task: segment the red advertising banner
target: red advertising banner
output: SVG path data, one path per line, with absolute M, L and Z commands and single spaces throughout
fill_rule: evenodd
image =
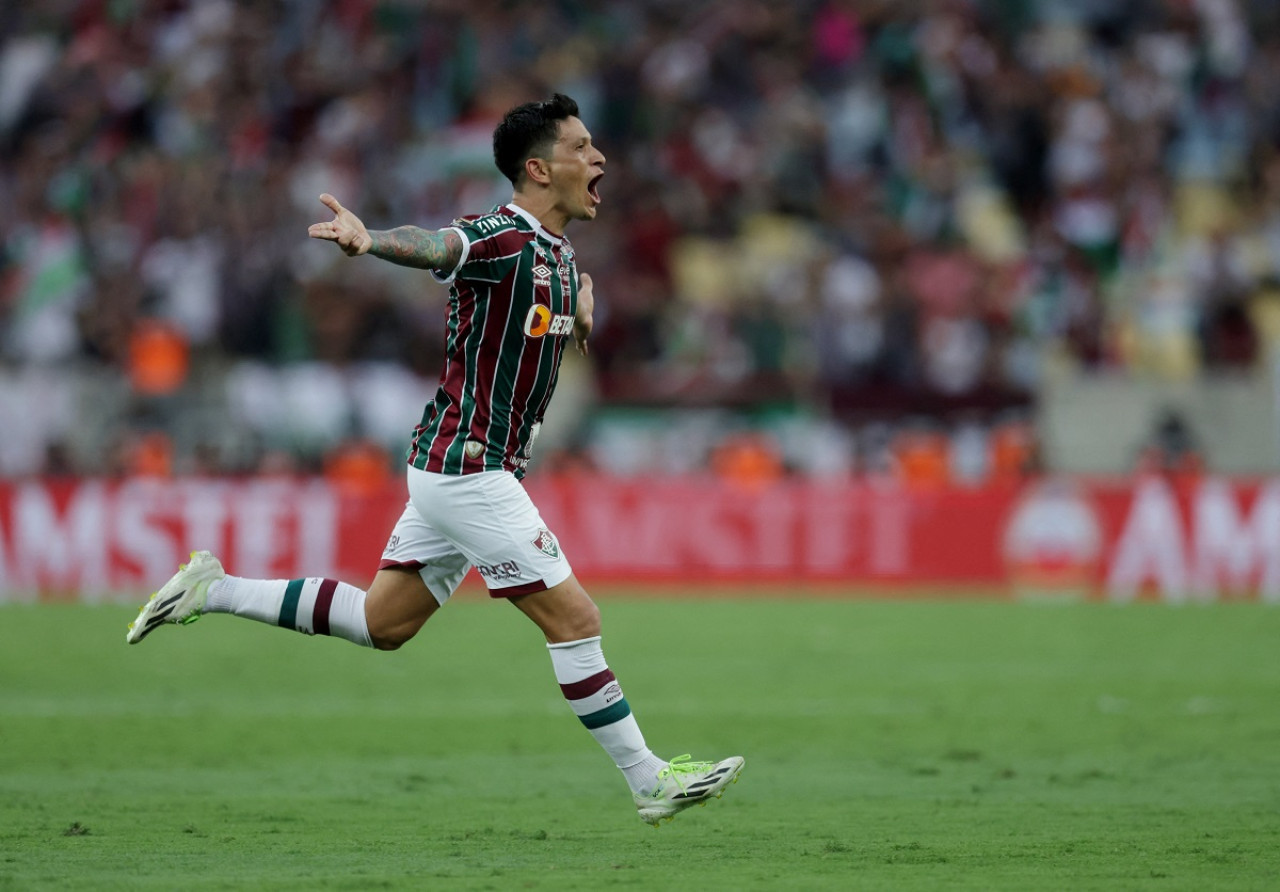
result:
M 791 480 L 748 489 L 711 477 L 622 479 L 591 474 L 531 479 L 529 490 L 579 576 L 589 587 L 613 584 L 819 585 L 830 591 L 914 591 L 941 596 L 1081 596 L 1123 601 L 1149 597 L 1173 602 L 1241 598 L 1280 602 L 1280 482 L 1206 478 L 1176 482 L 1159 477 L 1117 481 L 1047 478 L 1009 487 L 914 489 L 875 480 Z M 351 495 L 320 478 L 136 479 L 0 482 L 0 600 L 137 599 L 164 581 L 192 548 L 208 548 L 237 575 L 278 578 L 325 575 L 367 586 L 406 495 L 400 483 L 373 495 Z

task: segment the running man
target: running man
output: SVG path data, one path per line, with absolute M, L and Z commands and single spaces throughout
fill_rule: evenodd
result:
M 650 750 L 602 650 L 600 612 L 575 576 L 554 534 L 547 528 L 521 483 L 570 336 L 585 355 L 594 315 L 591 276 L 577 273 L 573 249 L 562 234 L 570 221 L 596 217 L 605 162 L 569 97 L 556 93 L 551 99 L 519 106 L 508 112 L 493 133 L 494 162 L 515 188 L 510 203 L 435 231 L 409 226 L 372 232 L 331 194 L 319 196 L 334 219 L 309 226 L 310 237 L 334 242 L 350 257 L 366 254 L 424 270 L 450 288 L 445 367 L 434 399 L 426 407 L 408 448 L 408 505 L 393 529 L 368 592 L 334 579 L 256 580 L 226 575 L 217 557 L 200 550 L 149 601 L 129 628 L 126 641 L 134 645 L 164 623 L 190 624 L 206 613 L 228 613 L 310 634 L 330 635 L 382 650 L 395 650 L 411 639 L 454 592 L 470 568 L 476 567 L 493 597 L 508 599 L 543 631 L 557 682 L 572 710 L 625 776 L 641 819 L 655 826 L 690 806 L 716 798 L 736 779 L 745 761 L 736 755 L 717 762 L 693 762 L 686 755 L 663 761 Z

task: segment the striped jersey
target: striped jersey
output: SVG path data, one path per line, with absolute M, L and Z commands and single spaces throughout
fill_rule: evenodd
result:
M 454 475 L 505 469 L 522 478 L 531 456 L 531 449 L 554 390 L 563 353 L 571 338 L 577 302 L 578 280 L 573 250 L 568 241 L 545 230 L 536 218 L 517 206 L 498 206 L 487 214 L 456 219 L 450 227 L 462 237 L 463 253 L 455 269 L 431 273 L 441 283 L 450 284 L 444 367 L 434 400 L 427 404 L 408 452 L 408 462 L 421 470 Z

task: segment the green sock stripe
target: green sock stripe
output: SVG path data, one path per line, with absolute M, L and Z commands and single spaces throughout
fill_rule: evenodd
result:
M 625 697 L 615 703 L 601 710 L 588 714 L 579 716 L 580 720 L 585 727 L 591 730 L 620 721 L 632 713 Z
M 298 606 L 304 582 L 304 579 L 295 579 L 288 582 L 278 618 L 278 626 L 291 629 L 296 629 L 296 622 Z

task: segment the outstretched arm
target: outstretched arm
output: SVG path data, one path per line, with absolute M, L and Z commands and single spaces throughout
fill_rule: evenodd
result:
M 320 196 L 320 201 L 336 214 L 331 222 L 311 224 L 308 231 L 309 237 L 333 241 L 349 256 L 357 256 L 368 253 L 401 265 L 426 269 L 453 270 L 462 255 L 462 241 L 457 232 L 451 230 L 439 231 L 426 230 L 413 226 L 403 226 L 390 230 L 369 232 L 358 217 L 343 207 L 332 195 L 325 193 Z
M 432 231 L 412 226 L 402 226 L 394 229 L 369 233 L 371 244 L 369 252 L 380 258 L 402 265 L 428 269 L 447 271 L 454 269 L 462 255 L 462 239 L 455 230 Z

